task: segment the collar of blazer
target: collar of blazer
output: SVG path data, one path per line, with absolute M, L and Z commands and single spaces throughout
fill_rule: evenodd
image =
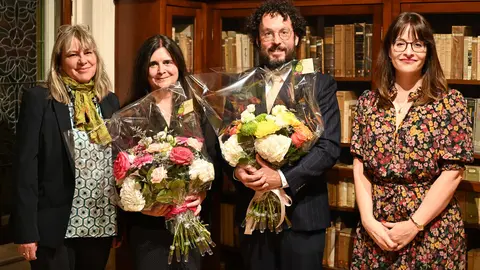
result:
M 73 147 L 73 136 L 70 132 L 72 129 L 70 115 L 67 104 L 61 103 L 55 100 L 52 100 L 54 113 L 55 113 L 57 121 L 61 134 L 63 145 L 67 154 L 70 166 L 74 175 L 75 175 L 75 166 L 74 159 L 72 155 L 74 153 L 73 149 L 69 149 L 69 147 Z M 109 100 L 111 93 L 104 98 L 100 104 L 100 107 L 104 118 L 110 118 L 114 111 L 114 109 L 110 103 Z

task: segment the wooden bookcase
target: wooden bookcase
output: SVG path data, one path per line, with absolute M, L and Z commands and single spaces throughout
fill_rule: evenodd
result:
M 224 61 L 222 54 L 222 31 L 234 31 L 244 33 L 245 20 L 262 1 L 221 1 L 152 0 L 146 1 L 116 0 L 116 91 L 122 101 L 128 96 L 134 57 L 137 49 L 147 37 L 157 33 L 172 35 L 172 27 L 179 24 L 193 23 L 195 40 L 194 45 L 194 72 L 205 71 L 223 66 Z M 372 66 L 375 63 L 383 37 L 392 20 L 400 13 L 406 11 L 415 11 L 425 16 L 437 33 L 448 33 L 452 25 L 471 25 L 475 35 L 480 35 L 480 26 L 477 21 L 480 14 L 480 1 L 430 0 L 314 0 L 293 1 L 311 27 L 315 29 L 317 35 L 323 35 L 321 27 L 337 24 L 348 24 L 364 21 L 373 25 L 372 52 Z M 208 262 L 204 269 L 222 269 L 231 270 L 242 269 L 238 248 L 220 244 L 220 203 L 233 204 L 232 193 L 223 193 L 214 198 L 212 233 L 217 246 L 214 252 L 221 255 Z M 339 90 L 353 90 L 359 93 L 366 89 L 374 89 L 375 85 L 371 77 L 335 77 Z M 459 90 L 467 97 L 480 98 L 480 80 L 449 79 L 448 84 Z M 469 248 L 478 247 L 479 240 L 478 225 L 467 225 L 468 241 Z M 346 207 L 331 207 L 333 216 L 341 215 L 358 217 L 358 209 Z M 461 190 L 480 193 L 480 182 L 463 181 L 457 190 Z M 351 169 L 341 169 L 338 173 L 335 167 L 330 174 L 339 177 L 353 177 Z M 342 161 L 352 162 L 349 152 L 349 144 L 342 144 Z M 480 164 L 480 155 L 475 155 L 475 165 Z M 233 263 L 225 264 L 231 258 Z

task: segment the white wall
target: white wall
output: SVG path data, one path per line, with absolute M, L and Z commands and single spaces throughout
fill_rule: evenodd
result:
M 114 86 L 115 76 L 114 68 L 115 42 L 115 6 L 112 0 L 72 0 L 72 24 L 80 24 L 80 23 L 89 25 L 98 47 L 98 50 L 102 57 L 105 63 L 107 73 L 109 76 L 113 86 L 112 92 L 115 88 Z
M 44 0 L 44 42 L 44 68 L 45 80 L 47 79 L 46 76 L 48 76 L 50 65 L 51 59 L 51 55 L 55 39 L 55 31 L 58 26 L 55 23 L 55 18 L 59 12 L 59 8 L 55 0 Z

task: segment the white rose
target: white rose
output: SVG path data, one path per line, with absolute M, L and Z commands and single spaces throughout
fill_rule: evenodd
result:
M 160 183 L 161 181 L 167 177 L 167 170 L 162 166 L 160 166 L 152 171 L 151 178 L 151 182 L 155 184 Z
M 220 147 L 221 147 L 222 154 L 226 161 L 228 162 L 230 166 L 235 167 L 238 163 L 240 159 L 246 156 L 246 154 L 243 150 L 243 149 L 238 143 L 238 139 L 236 134 L 230 137 L 225 143 L 221 143 Z
M 244 123 L 246 123 L 254 120 L 255 119 L 255 115 L 249 112 L 248 109 L 244 111 L 241 114 L 241 121 Z
M 272 108 L 271 113 L 273 115 L 277 115 L 281 113 L 282 112 L 287 111 L 287 108 L 283 105 L 277 105 Z
M 127 177 L 124 181 L 121 188 L 120 193 L 120 204 L 122 208 L 126 211 L 130 211 L 137 212 L 141 211 L 145 205 L 145 200 L 141 192 L 141 185 L 131 178 Z
M 251 113 L 254 113 L 255 111 L 255 104 L 251 104 L 247 106 L 247 111 Z
M 277 163 L 283 161 L 284 157 L 288 151 L 291 144 L 291 138 L 281 135 L 272 134 L 260 139 L 255 140 L 255 144 L 254 142 L 256 152 L 264 159 L 271 163 Z
M 166 152 L 170 150 L 171 150 L 172 146 L 168 143 L 151 143 L 146 150 L 147 152 L 152 153 L 158 152 L 158 153 L 162 152 Z
M 213 180 L 215 175 L 214 168 L 213 164 L 205 160 L 201 159 L 197 159 L 192 162 L 192 163 L 189 168 L 189 172 L 190 178 L 191 180 L 199 178 L 198 179 L 203 183 L 205 183 Z
M 187 139 L 187 145 L 193 148 L 198 151 L 202 151 L 201 150 L 203 146 L 203 143 L 198 140 L 194 138 L 191 138 L 191 137 Z

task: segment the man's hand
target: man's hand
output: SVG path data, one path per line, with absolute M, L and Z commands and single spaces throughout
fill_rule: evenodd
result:
M 261 191 L 265 190 L 268 186 L 266 182 L 266 178 L 264 176 L 262 172 L 260 172 L 252 166 L 250 165 L 238 165 L 235 169 L 234 174 L 235 178 L 236 178 L 240 181 L 247 187 L 256 191 Z
M 157 217 L 164 216 L 168 213 L 170 212 L 172 206 L 171 205 L 163 204 L 156 204 L 149 210 L 142 210 L 141 212 L 146 215 Z
M 36 242 L 34 243 L 20 244 L 18 247 L 18 252 L 28 261 L 36 260 L 37 259 L 36 254 L 38 244 Z
M 282 183 L 280 175 L 278 171 L 270 167 L 270 165 L 257 154 L 256 157 L 257 163 L 262 167 L 253 174 L 256 175 L 261 175 L 265 177 L 266 184 L 268 185 L 268 190 L 280 188 L 282 187 Z
M 185 206 L 189 208 L 196 207 L 195 216 L 196 216 L 200 213 L 201 209 L 201 204 L 205 198 L 206 196 L 206 192 L 204 191 L 201 192 L 195 195 L 189 195 L 184 199 L 190 203 L 185 204 L 187 205 Z

